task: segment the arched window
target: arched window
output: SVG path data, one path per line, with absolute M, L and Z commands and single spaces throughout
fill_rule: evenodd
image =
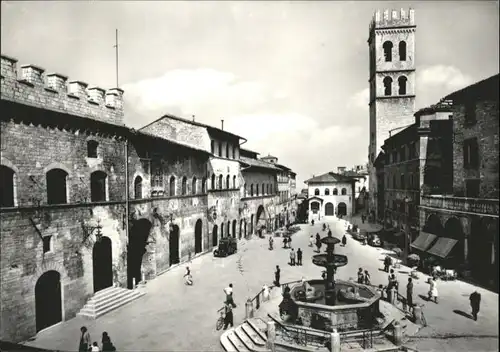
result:
M 192 186 L 191 193 L 193 194 L 197 194 L 197 178 L 195 177 L 193 177 L 192 182 Z
M 0 207 L 14 207 L 16 204 L 16 175 L 14 171 L 8 167 L 0 164 Z
M 334 188 L 332 192 L 332 195 L 338 195 L 338 192 L 337 188 Z
M 91 174 L 91 201 L 94 202 L 102 201 L 106 201 L 108 197 L 107 193 L 107 174 L 102 171 L 96 171 Z
M 211 177 L 211 188 L 212 190 L 216 189 L 216 177 L 214 173 Z
M 407 47 L 406 43 L 405 41 L 401 41 L 399 44 L 399 55 L 400 61 L 406 61 Z
M 202 180 L 202 191 L 201 191 L 203 194 L 206 193 L 207 190 L 205 189 L 207 188 L 206 183 L 207 181 L 205 177 Z
M 226 189 L 230 189 L 230 175 L 227 175 L 226 178 Z
M 218 155 L 221 157 L 223 157 L 223 144 L 220 140 L 219 145 L 219 151 Z
M 236 175 L 234 175 L 233 178 L 233 189 L 236 189 L 237 188 L 236 183 Z
M 314 192 L 314 195 L 319 196 L 320 195 L 320 191 L 317 187 Z
M 97 153 L 98 147 L 98 142 L 92 140 L 88 140 L 90 141 L 87 141 L 87 157 L 90 158 L 97 158 L 98 156 L 98 151 Z
M 218 184 L 218 189 L 223 189 L 223 175 L 219 175 Z
M 325 190 L 325 196 L 329 195 L 330 193 L 330 191 L 327 187 Z
M 61 169 L 53 169 L 48 171 L 46 175 L 47 187 L 47 204 L 64 204 L 68 203 L 67 194 L 67 179 L 68 175 L 67 172 Z
M 393 82 L 392 78 L 387 76 L 388 77 L 385 77 L 383 81 L 384 87 L 384 95 L 387 96 L 391 96 L 392 94 L 392 82 Z
M 266 194 L 265 193 L 265 185 L 266 184 L 262 183 L 262 195 Z
M 254 186 L 252 183 L 250 186 L 250 196 L 253 196 L 254 194 Z
M 229 158 L 230 158 L 230 145 L 228 142 L 226 145 L 226 157 Z
M 175 196 L 176 194 L 176 180 L 175 176 L 171 176 L 169 180 L 169 196 Z
M 391 41 L 387 41 L 383 43 L 384 57 L 386 62 L 391 62 L 392 60 L 392 54 L 393 44 Z
M 341 195 L 347 195 L 347 192 L 346 188 L 342 188 L 341 191 Z
M 211 153 L 214 154 L 215 154 L 215 141 L 213 140 L 211 140 Z
M 256 188 L 256 196 L 259 196 L 259 186 L 257 183 Z
M 267 190 L 267 194 L 271 194 L 270 191 L 270 186 L 271 185 L 267 184 L 266 189 Z
M 187 179 L 185 176 L 182 178 L 181 185 L 181 194 L 183 195 L 187 195 Z
M 135 199 L 141 199 L 142 197 L 142 178 L 141 176 L 137 176 L 134 181 L 134 195 Z
M 404 76 L 402 76 L 398 78 L 398 84 L 399 88 L 398 93 L 400 95 L 404 95 L 406 94 L 407 78 Z

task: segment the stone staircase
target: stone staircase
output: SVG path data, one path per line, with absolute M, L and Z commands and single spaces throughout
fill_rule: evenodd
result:
M 124 305 L 146 294 L 137 290 L 133 290 L 117 287 L 109 287 L 94 294 L 80 311 L 77 315 L 89 319 L 96 319 L 103 315 Z
M 226 352 L 265 352 L 270 350 L 266 348 L 267 337 L 264 332 L 266 328 L 266 324 L 261 318 L 249 318 L 242 324 L 223 333 L 220 339 L 221 344 Z

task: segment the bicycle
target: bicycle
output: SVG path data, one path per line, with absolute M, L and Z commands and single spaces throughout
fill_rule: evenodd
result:
M 226 314 L 225 313 L 225 307 L 223 307 L 216 312 L 220 312 L 220 317 L 217 319 L 216 324 L 216 329 L 217 331 L 221 329 L 222 329 L 223 325 L 224 326 Z

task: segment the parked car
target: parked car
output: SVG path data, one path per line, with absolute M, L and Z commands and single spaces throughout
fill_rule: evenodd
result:
M 358 232 L 352 232 L 351 234 L 354 239 L 362 242 L 362 241 L 366 240 L 367 236 L 366 231 L 360 231 Z
M 224 237 L 219 240 L 218 246 L 213 252 L 214 256 L 219 257 L 225 257 L 229 255 L 233 254 L 237 252 L 237 241 L 235 238 L 231 237 Z
M 378 235 L 374 234 L 375 235 L 370 235 L 368 239 L 368 243 L 369 245 L 374 247 L 378 247 L 382 246 L 382 243 L 380 237 Z

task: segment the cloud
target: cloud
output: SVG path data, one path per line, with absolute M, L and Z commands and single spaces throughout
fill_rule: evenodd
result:
M 347 107 L 350 108 L 359 108 L 366 109 L 368 108 L 369 98 L 369 88 L 367 87 L 356 93 L 350 97 L 347 103 Z
M 453 66 L 443 65 L 435 65 L 433 66 L 429 66 L 417 71 L 417 88 L 420 84 L 424 87 L 444 87 L 449 90 L 456 90 L 464 87 L 472 83 L 472 78 L 469 76 L 464 74 L 457 68 Z

